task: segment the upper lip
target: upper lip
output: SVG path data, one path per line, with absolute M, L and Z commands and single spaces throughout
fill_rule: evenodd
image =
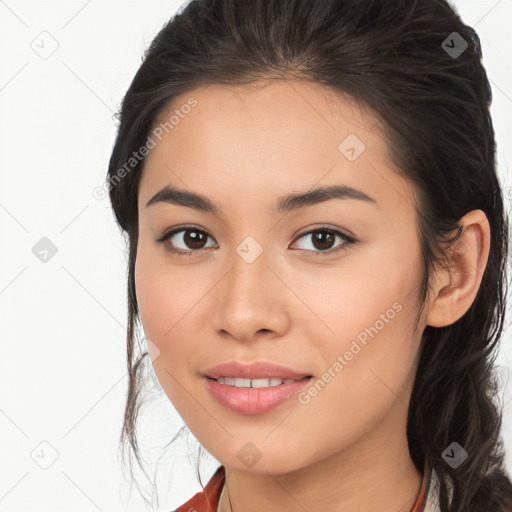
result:
M 269 378 L 292 379 L 296 380 L 311 376 L 311 374 L 299 372 L 283 366 L 263 361 L 250 363 L 244 363 L 236 361 L 229 361 L 207 369 L 203 374 L 207 377 L 215 379 L 227 377 L 236 378 L 256 379 L 261 378 Z

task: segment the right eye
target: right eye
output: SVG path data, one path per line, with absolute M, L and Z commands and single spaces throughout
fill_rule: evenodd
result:
M 163 234 L 156 242 L 163 243 L 166 250 L 179 256 L 183 255 L 187 255 L 190 257 L 204 250 L 205 246 L 205 242 L 210 235 L 205 231 L 196 227 L 183 227 L 179 229 L 174 229 Z M 180 244 L 185 247 L 179 247 Z

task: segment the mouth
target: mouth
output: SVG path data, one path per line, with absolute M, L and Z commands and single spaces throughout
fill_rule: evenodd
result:
M 290 400 L 306 387 L 313 376 L 281 365 L 265 361 L 257 361 L 250 363 L 231 360 L 215 366 L 205 371 L 202 375 L 212 398 L 229 411 L 245 415 L 263 414 L 268 412 L 282 404 L 289 406 L 299 402 Z
M 293 399 L 308 386 L 313 377 L 308 375 L 298 379 L 266 378 L 253 378 L 255 379 L 232 377 L 204 378 L 207 390 L 217 403 L 227 410 L 242 415 L 261 415 L 269 412 L 279 406 L 288 407 L 296 406 L 299 402 Z
M 302 378 L 297 379 L 267 378 L 256 378 L 252 379 L 248 378 L 228 377 L 221 377 L 217 378 L 207 377 L 208 379 L 213 380 L 221 384 L 238 388 L 264 388 L 281 386 L 311 379 L 311 374 Z

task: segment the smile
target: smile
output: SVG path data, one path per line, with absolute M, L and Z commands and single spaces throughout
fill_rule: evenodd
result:
M 277 386 L 284 384 L 289 384 L 297 381 L 293 379 L 267 378 L 252 379 L 240 378 L 224 377 L 222 378 L 214 379 L 219 383 L 240 388 L 261 388 Z

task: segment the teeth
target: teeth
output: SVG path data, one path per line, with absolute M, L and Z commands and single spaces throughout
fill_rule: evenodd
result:
M 227 377 L 225 378 L 219 378 L 215 380 L 220 383 L 232 386 L 243 388 L 261 388 L 281 385 L 290 383 L 295 382 L 294 379 L 262 378 L 258 379 L 254 379 L 236 378 Z

